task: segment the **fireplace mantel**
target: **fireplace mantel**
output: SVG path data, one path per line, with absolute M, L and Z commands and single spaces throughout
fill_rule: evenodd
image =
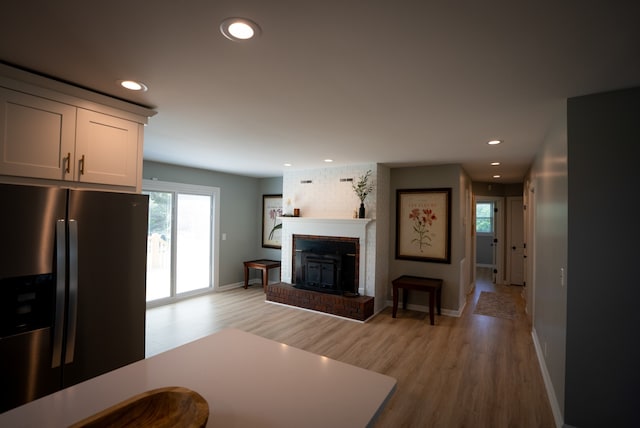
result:
M 293 235 L 297 234 L 338 237 L 352 237 L 359 238 L 360 248 L 359 273 L 360 282 L 358 291 L 362 295 L 374 295 L 373 274 L 367 270 L 367 260 L 371 260 L 368 256 L 374 256 L 376 252 L 368 248 L 367 241 L 367 226 L 374 221 L 373 219 L 329 218 L 301 217 L 279 217 L 282 221 L 282 240 L 281 267 L 282 281 L 292 283 L 293 274 L 292 269 L 292 253 Z
M 325 224 L 339 227 L 344 226 L 351 228 L 360 226 L 364 230 L 369 222 L 373 221 L 373 219 L 367 218 L 330 218 L 308 217 L 278 217 L 283 223 L 283 228 L 286 223 L 295 224 Z

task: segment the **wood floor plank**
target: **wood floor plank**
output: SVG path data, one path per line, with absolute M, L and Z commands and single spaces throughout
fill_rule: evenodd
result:
M 378 419 L 375 427 L 524 427 L 555 427 L 554 422 L 534 349 L 519 287 L 496 286 L 490 282 L 490 276 L 479 276 L 474 292 L 467 296 L 467 305 L 461 317 L 436 316 L 436 326 L 429 325 L 428 313 L 400 309 L 397 318 L 391 318 L 391 308 L 387 308 L 367 323 L 356 322 L 266 302 L 262 288 L 257 286 L 236 289 L 191 299 L 175 304 L 147 310 L 147 356 L 152 355 L 229 327 L 236 328 L 337 360 L 391 376 L 398 380 L 397 390 Z M 507 293 L 516 301 L 518 319 L 506 319 L 474 314 L 473 310 L 481 291 Z

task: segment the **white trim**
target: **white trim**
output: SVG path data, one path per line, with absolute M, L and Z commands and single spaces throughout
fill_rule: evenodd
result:
M 487 268 L 495 268 L 495 266 L 496 265 L 492 264 L 476 263 L 476 267 Z
M 216 187 L 182 183 L 162 181 L 155 179 L 143 179 L 143 188 L 149 190 L 168 191 L 166 190 L 188 193 L 193 194 L 212 195 L 220 192 L 220 189 Z
M 219 286 L 217 290 L 213 290 L 216 292 L 222 292 L 229 291 L 235 289 L 244 287 L 244 281 L 239 281 L 241 282 L 237 282 Z M 255 285 L 259 285 L 262 289 L 262 280 L 259 278 L 253 278 L 248 280 L 248 286 Z M 268 285 L 281 283 L 278 281 L 268 281 Z
M 158 113 L 150 108 L 105 95 L 70 84 L 49 78 L 4 64 L 0 64 L 0 86 L 6 87 L 23 92 L 79 107 L 97 111 L 137 122 L 146 125 L 149 118 Z
M 506 220 L 505 224 L 506 228 L 505 245 L 506 264 L 505 269 L 505 274 L 506 284 L 511 285 L 519 285 L 523 286 L 526 282 L 525 273 L 526 275 L 526 270 L 524 266 L 526 255 L 525 248 L 522 249 L 522 261 L 523 265 L 522 278 L 522 283 L 513 283 L 512 265 L 514 258 L 514 254 L 511 249 L 514 244 L 512 241 L 513 239 L 513 218 L 514 214 L 512 211 L 511 202 L 520 202 L 522 214 L 522 243 L 526 243 L 524 203 L 524 198 L 521 196 L 507 196 L 505 206 L 506 216 Z
M 245 282 L 241 281 L 240 282 L 232 283 L 220 286 L 219 286 L 217 290 L 214 291 L 218 292 L 223 292 L 235 289 L 244 287 L 244 283 Z M 253 284 L 254 280 L 256 282 L 260 282 L 260 280 L 256 278 L 255 279 L 251 279 L 248 284 Z
M 500 285 L 505 283 L 505 275 L 503 263 L 504 253 L 504 229 L 505 225 L 504 206 L 505 205 L 503 197 L 493 196 L 487 196 L 477 195 L 475 199 L 475 204 L 486 202 L 494 202 L 494 208 L 497 209 L 497 214 L 494 215 L 494 233 L 493 235 L 497 242 L 495 246 L 494 261 L 494 266 L 490 266 L 498 272 L 492 274 L 496 284 Z M 490 236 L 490 234 L 484 234 L 481 236 Z M 477 244 L 474 248 L 477 254 Z M 474 260 L 477 260 L 476 254 L 474 254 Z M 476 234 L 476 242 L 479 234 Z
M 359 239 L 360 249 L 359 272 L 359 294 L 365 296 L 375 296 L 375 289 L 374 252 L 369 247 L 367 240 L 367 226 L 374 223 L 373 219 L 316 218 L 311 217 L 279 217 L 282 221 L 281 278 L 282 282 L 291 283 L 294 276 L 292 269 L 292 263 L 293 251 L 292 247 L 293 235 L 298 234 L 340 237 L 350 237 Z M 367 260 L 371 260 L 371 267 L 369 270 Z
M 442 316 L 461 317 L 464 310 L 466 306 L 466 301 L 463 306 L 458 310 L 454 310 L 442 308 L 441 310 Z M 412 310 L 420 312 L 429 313 L 429 306 L 412 304 L 408 303 L 406 310 Z M 386 300 L 386 307 L 393 307 L 393 301 L 391 300 Z M 399 309 L 401 305 L 399 302 Z
M 215 291 L 210 287 L 208 288 L 195 290 L 190 292 L 181 293 L 180 295 L 171 297 L 157 299 L 147 302 L 146 303 L 146 308 L 148 309 L 175 303 L 193 298 L 202 296 L 213 293 Z
M 531 333 L 536 354 L 540 367 L 547 394 L 555 421 L 556 428 L 562 428 L 564 424 L 563 421 L 563 417 L 553 386 L 550 375 L 548 371 L 541 347 L 538 338 L 535 328 L 533 328 Z

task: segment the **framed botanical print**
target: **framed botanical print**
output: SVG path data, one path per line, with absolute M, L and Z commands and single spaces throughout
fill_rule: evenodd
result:
M 441 263 L 450 263 L 451 227 L 451 188 L 439 188 L 437 189 L 398 189 L 396 196 L 396 258 L 419 261 Z
M 278 217 L 282 216 L 283 210 L 282 194 L 276 195 L 263 195 L 262 222 L 262 247 L 269 248 L 281 248 L 282 232 L 282 222 Z

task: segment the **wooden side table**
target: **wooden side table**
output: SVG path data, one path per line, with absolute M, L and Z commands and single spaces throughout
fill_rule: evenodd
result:
M 430 324 L 434 326 L 434 317 L 435 307 L 436 303 L 438 315 L 441 315 L 441 292 L 443 280 L 439 279 L 414 276 L 404 275 L 392 281 L 393 289 L 393 302 L 392 317 L 396 318 L 398 302 L 398 297 L 399 289 L 403 288 L 403 309 L 406 309 L 407 298 L 409 289 L 413 290 L 429 292 L 429 306 Z
M 259 259 L 261 260 L 245 261 L 244 264 L 244 287 L 246 290 L 248 286 L 249 268 L 257 269 L 261 271 L 262 280 L 263 288 L 265 292 L 267 287 L 269 274 L 268 273 L 270 269 L 281 267 L 281 262 L 275 260 Z

